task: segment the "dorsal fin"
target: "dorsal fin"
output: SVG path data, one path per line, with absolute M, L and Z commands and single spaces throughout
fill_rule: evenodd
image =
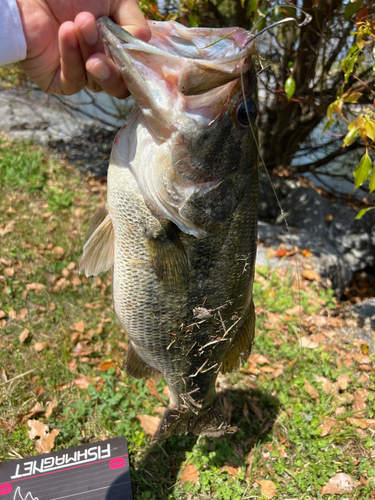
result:
M 111 218 L 108 212 L 107 204 L 96 213 L 90 222 L 89 229 L 89 238 L 84 246 L 79 266 L 81 272 L 84 269 L 86 276 L 95 276 L 101 272 L 106 271 L 112 267 L 114 262 L 114 231 Z

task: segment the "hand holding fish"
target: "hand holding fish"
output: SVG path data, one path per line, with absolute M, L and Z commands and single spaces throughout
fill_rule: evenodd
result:
M 20 64 L 25 73 L 48 94 L 55 93 L 65 95 L 71 95 L 86 87 L 93 91 L 103 91 L 118 98 L 126 98 L 129 93 L 114 63 L 104 52 L 104 46 L 96 26 L 96 18 L 106 15 L 111 17 L 136 37 L 146 41 L 150 38 L 150 30 L 135 0 L 16 0 L 20 13 L 27 46 L 27 57 Z

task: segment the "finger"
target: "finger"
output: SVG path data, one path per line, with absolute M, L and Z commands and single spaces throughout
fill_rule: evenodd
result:
M 58 36 L 60 55 L 60 70 L 56 72 L 52 86 L 56 89 L 55 92 L 67 95 L 70 95 L 79 91 L 86 85 L 86 71 L 83 59 L 82 58 L 80 49 L 73 22 L 68 21 L 62 24 L 59 29 Z
M 74 24 L 84 64 L 93 55 L 99 53 L 104 53 L 104 45 L 99 33 L 96 23 L 95 17 L 90 12 L 82 12 L 76 16 Z M 95 92 L 101 90 L 96 81 L 92 78 L 91 74 L 87 74 L 87 82 L 86 86 L 91 90 Z
M 124 99 L 130 95 L 118 70 L 113 61 L 105 55 L 99 53 L 90 57 L 86 64 L 87 73 L 90 74 L 93 79 L 106 93 L 119 99 Z
M 145 19 L 135 0 L 113 0 L 111 4 L 109 16 L 118 24 L 120 25 L 135 37 L 147 42 L 151 37 L 151 32 Z

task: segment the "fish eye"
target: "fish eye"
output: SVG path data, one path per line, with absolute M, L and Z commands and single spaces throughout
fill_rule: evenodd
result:
M 257 117 L 257 109 L 255 103 L 247 98 L 246 102 L 242 101 L 237 107 L 236 114 L 238 123 L 243 127 L 248 127 L 254 123 Z M 248 122 L 250 118 L 250 123 Z

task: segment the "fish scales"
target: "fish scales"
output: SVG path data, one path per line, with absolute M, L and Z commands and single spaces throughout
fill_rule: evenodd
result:
M 150 23 L 154 35 L 149 44 L 138 42 L 107 19 L 98 21 L 104 40 L 139 106 L 116 137 L 109 166 L 107 206 L 93 219 L 80 266 L 90 275 L 112 267 L 114 309 L 130 341 L 125 365 L 128 375 L 136 378 L 164 376 L 170 391 L 170 401 L 159 430 L 159 438 L 189 431 L 215 437 L 226 431 L 226 422 L 215 389 L 216 375 L 232 370 L 247 359 L 254 336 L 254 310 L 252 295 L 257 235 L 258 157 L 255 143 L 256 81 L 248 50 L 239 50 L 249 36 L 243 29 L 231 42 L 239 54 L 231 63 L 232 53 L 221 61 L 229 59 L 223 75 L 217 76 L 217 87 L 212 82 L 198 81 L 205 63 L 200 57 L 197 71 L 193 60 L 178 56 L 178 81 L 183 83 L 183 89 L 178 88 L 176 77 L 172 75 L 172 92 L 164 82 L 170 66 L 159 68 L 160 53 L 150 44 L 158 42 L 164 51 L 169 31 L 184 36 L 183 51 L 186 52 L 191 31 L 174 23 Z M 142 71 L 149 76 L 154 63 L 155 82 L 145 90 Z M 183 67 L 198 73 L 198 80 L 190 84 Z M 241 70 L 244 74 L 247 109 L 244 118 Z M 213 30 L 217 41 L 225 30 Z M 162 98 L 159 110 L 154 101 L 161 93 Z M 157 51 L 155 64 L 148 51 Z M 210 59 L 207 71 L 212 71 Z

